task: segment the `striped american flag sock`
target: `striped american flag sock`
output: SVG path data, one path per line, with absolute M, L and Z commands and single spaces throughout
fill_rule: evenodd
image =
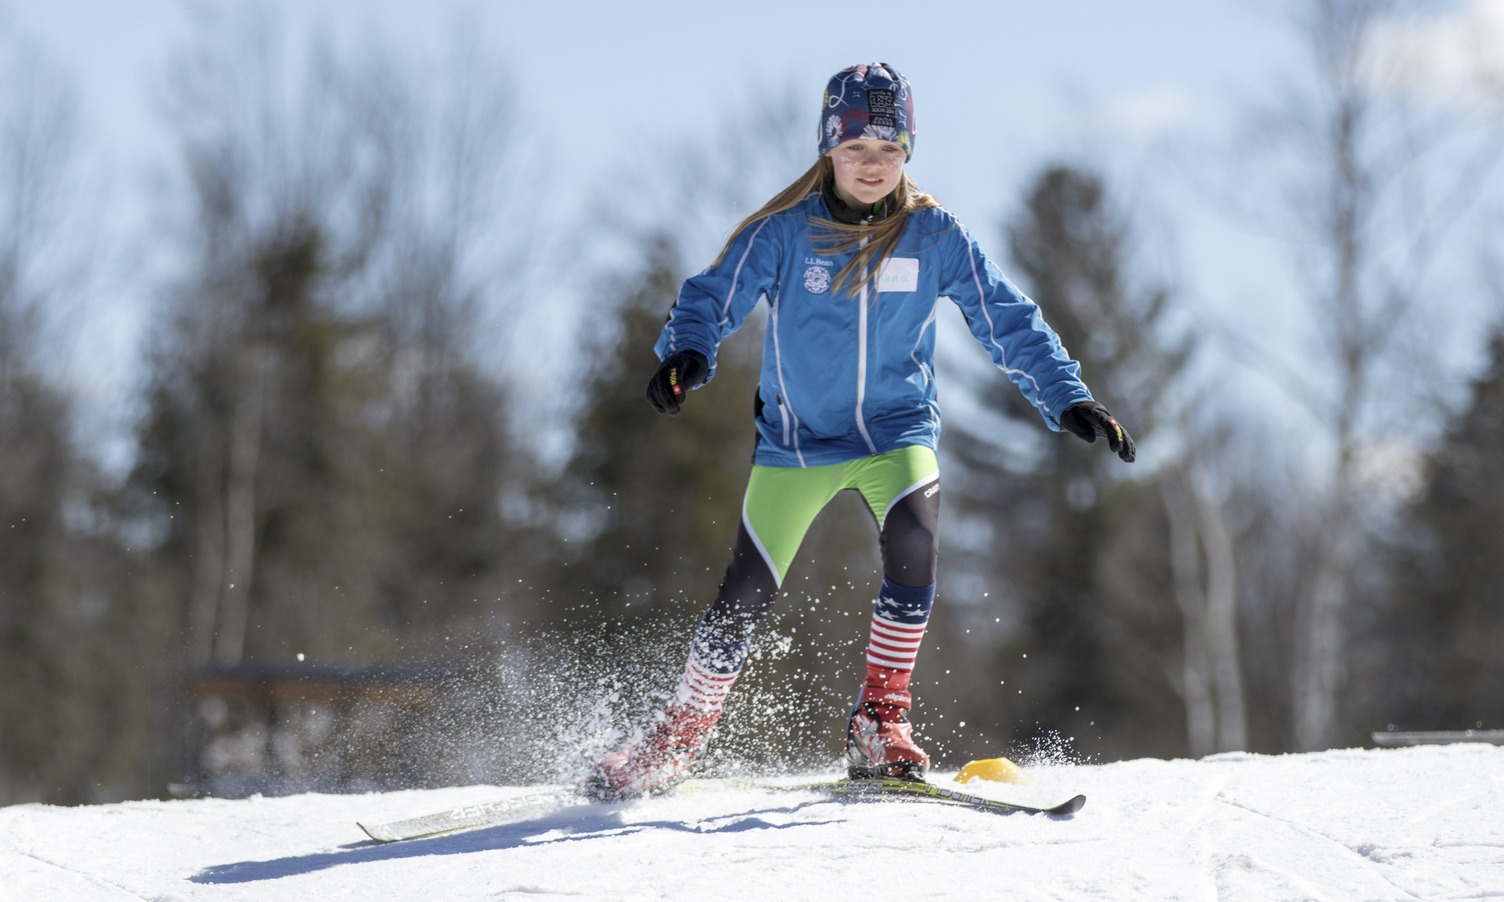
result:
M 723 639 L 716 634 L 707 618 L 702 620 L 694 635 L 685 669 L 673 696 L 673 704 L 689 708 L 698 714 L 718 716 L 729 693 L 745 661 L 748 650 L 748 642 Z
M 721 675 L 702 667 L 692 656 L 688 660 L 673 698 L 673 704 L 688 708 L 700 715 L 719 715 L 739 671 Z
M 895 705 L 905 708 L 910 706 L 909 684 L 935 597 L 935 584 L 922 587 L 902 586 L 885 579 L 874 607 L 866 655 L 867 667 L 862 700 Z

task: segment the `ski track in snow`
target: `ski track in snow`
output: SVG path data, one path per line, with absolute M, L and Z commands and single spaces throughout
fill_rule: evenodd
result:
M 478 786 L 362 795 L 308 795 L 237 800 L 147 801 L 73 808 L 26 805 L 0 809 L 0 900 L 201 900 L 798 899 L 1249 900 L 1504 899 L 1504 749 L 1481 744 L 1276 756 L 1228 754 L 1195 761 L 1136 760 L 1111 764 L 1037 767 L 1027 785 L 967 784 L 966 791 L 1030 803 L 1053 803 L 1083 791 L 1088 806 L 1072 818 L 991 814 L 921 802 L 837 802 L 821 796 L 725 786 L 631 804 L 571 804 L 510 823 L 463 833 L 385 845 L 366 841 L 355 821 L 383 821 L 521 795 L 536 788 Z

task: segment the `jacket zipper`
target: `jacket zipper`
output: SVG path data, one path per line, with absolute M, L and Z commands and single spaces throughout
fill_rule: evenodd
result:
M 869 289 L 866 277 L 867 273 L 863 271 L 861 286 L 859 293 L 859 326 L 858 367 L 856 393 L 855 422 L 871 454 L 878 454 L 866 426 L 864 417 L 865 389 L 867 378 L 868 315 Z M 858 247 L 865 248 L 869 240 L 864 236 Z

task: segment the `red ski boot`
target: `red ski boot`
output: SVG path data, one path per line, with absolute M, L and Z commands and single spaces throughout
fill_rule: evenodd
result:
M 661 714 L 658 722 L 641 741 L 626 746 L 606 756 L 586 781 L 585 791 L 590 797 L 602 801 L 618 801 L 666 792 L 687 778 L 696 757 L 705 748 L 711 732 L 720 716 L 720 710 L 702 714 L 688 705 L 672 704 Z
M 929 761 L 927 754 L 915 744 L 907 714 L 913 705 L 908 689 L 909 672 L 869 666 L 868 678 L 850 716 L 845 750 L 849 775 L 852 779 L 895 778 L 924 781 Z

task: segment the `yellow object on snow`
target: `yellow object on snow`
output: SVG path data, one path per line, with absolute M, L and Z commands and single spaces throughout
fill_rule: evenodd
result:
M 1005 758 L 992 758 L 970 761 L 958 773 L 954 781 L 961 783 L 967 783 L 973 780 L 981 780 L 993 782 L 1014 783 L 1026 782 L 1027 778 L 1022 769 L 1015 763 Z

